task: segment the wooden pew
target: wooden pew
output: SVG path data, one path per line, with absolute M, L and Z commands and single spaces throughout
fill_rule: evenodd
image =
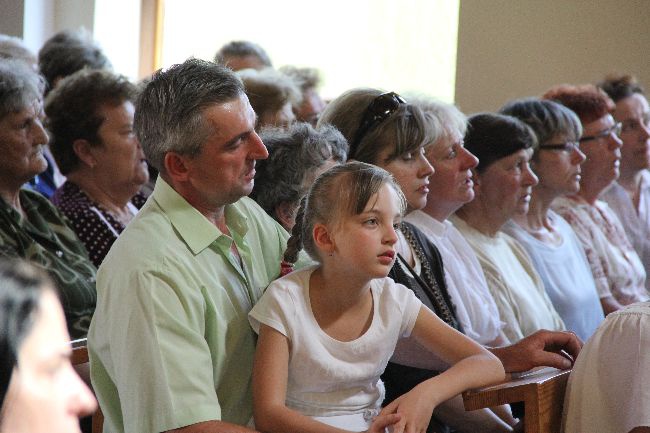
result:
M 529 433 L 560 433 L 562 413 L 565 392 L 570 370 L 560 370 L 548 367 L 537 369 L 520 377 L 497 385 L 464 392 L 463 397 L 465 409 L 469 411 L 505 404 L 520 402 L 524 402 L 524 432 Z
M 72 354 L 71 361 L 74 368 L 79 372 L 80 370 L 88 372 L 89 357 L 87 347 L 87 339 L 85 338 L 71 341 L 72 349 Z M 101 409 L 98 405 L 97 411 L 92 416 L 92 433 L 102 433 L 104 418 Z M 89 379 L 87 384 L 90 386 Z

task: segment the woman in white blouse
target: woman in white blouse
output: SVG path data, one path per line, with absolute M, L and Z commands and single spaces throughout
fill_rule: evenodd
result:
M 484 274 L 476 256 L 461 234 L 448 219 L 457 209 L 474 198 L 472 171 L 478 164 L 478 159 L 464 147 L 463 140 L 467 127 L 467 117 L 454 106 L 429 99 L 418 99 L 414 103 L 437 120 L 442 129 L 440 138 L 427 149 L 427 158 L 434 168 L 434 173 L 430 179 L 428 199 L 425 208 L 409 213 L 405 219 L 418 227 L 431 238 L 440 251 L 444 264 L 445 277 L 449 291 L 456 308 L 456 313 L 466 335 L 487 346 L 499 346 L 510 342 L 501 329 L 503 325 L 494 299 L 488 288 Z

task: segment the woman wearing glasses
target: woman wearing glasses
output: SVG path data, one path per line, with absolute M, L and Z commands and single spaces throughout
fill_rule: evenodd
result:
M 622 142 L 619 178 L 602 194 L 601 199 L 607 203 L 620 219 L 630 240 L 641 259 L 647 274 L 650 269 L 650 171 L 650 108 L 642 87 L 629 75 L 608 77 L 598 85 L 612 98 L 616 105 L 613 114 L 614 119 L 622 124 L 621 137 Z M 650 279 L 646 279 L 646 289 L 650 289 Z
M 437 140 L 442 129 L 435 118 L 425 114 L 419 107 L 408 103 L 396 93 L 385 93 L 372 89 L 356 89 L 347 92 L 332 101 L 324 111 L 318 124 L 330 123 L 339 129 L 350 144 L 348 158 L 374 164 L 388 170 L 400 185 L 407 201 L 407 213 L 424 207 L 427 201 L 429 178 L 434 172 L 425 155 L 426 148 Z M 439 251 L 424 233 L 411 224 L 404 222 L 399 226 L 397 247 L 398 257 L 389 275 L 392 279 L 412 289 L 421 301 L 452 327 L 461 330 L 453 302 L 460 302 L 456 292 L 448 292 Z M 386 403 L 407 392 L 420 382 L 449 367 L 446 363 L 433 357 L 413 340 L 401 339 L 383 377 L 386 389 Z M 445 431 L 441 422 L 452 424 L 456 431 L 474 431 L 472 426 L 481 425 L 483 431 L 511 431 L 510 425 L 516 423 L 508 412 L 501 413 L 507 423 L 488 411 L 464 414 L 465 419 L 458 418 L 457 406 L 453 400 L 436 408 L 429 431 Z M 476 418 L 473 423 L 466 418 Z
M 605 202 L 598 200 L 600 194 L 618 178 L 621 154 L 620 150 L 622 143 L 619 137 L 621 130 L 621 124 L 616 122 L 610 113 L 615 106 L 607 95 L 595 86 L 589 85 L 576 86 L 562 85 L 551 89 L 542 97 L 559 102 L 574 111 L 581 121 L 583 132 L 579 141 L 581 150 L 587 158 L 581 167 L 580 188 L 577 193 L 556 199 L 553 203 L 553 209 L 565 218 L 573 228 L 584 249 L 594 277 L 605 315 L 615 311 L 625 305 L 649 299 L 645 287 L 646 274 L 642 262 L 629 241 L 619 220 Z
M 604 318 L 594 280 L 584 252 L 573 230 L 563 218 L 550 209 L 551 203 L 558 197 L 577 193 L 580 187 L 581 165 L 585 160 L 585 155 L 580 151 L 578 140 L 582 131 L 580 121 L 571 110 L 553 101 L 531 98 L 512 101 L 501 109 L 502 113 L 516 117 L 526 123 L 536 134 L 539 143 L 534 153 L 530 165 L 540 181 L 532 190 L 528 213 L 516 214 L 502 229 L 521 243 L 529 254 L 544 284 L 546 292 L 569 330 L 574 331 L 584 342 L 590 337 Z

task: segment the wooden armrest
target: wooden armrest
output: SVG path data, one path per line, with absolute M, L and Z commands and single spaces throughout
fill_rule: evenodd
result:
M 523 402 L 525 411 L 524 424 L 526 433 L 543 433 L 560 431 L 563 404 L 566 385 L 571 370 L 560 370 L 548 367 L 534 369 L 530 373 L 509 381 L 496 385 L 475 390 L 463 392 L 464 407 L 468 411 L 510 403 Z
M 71 361 L 73 366 L 84 364 L 89 362 L 87 347 L 87 341 L 86 337 L 81 339 L 74 340 L 71 342 L 72 350 L 72 356 Z

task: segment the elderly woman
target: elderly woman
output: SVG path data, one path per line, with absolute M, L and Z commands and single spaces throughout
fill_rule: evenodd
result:
M 103 70 L 82 70 L 66 78 L 48 95 L 45 106 L 49 130 L 52 135 L 50 146 L 61 172 L 67 176 L 67 181 L 55 191 L 52 200 L 68 219 L 72 227 L 84 244 L 93 263 L 99 266 L 115 240 L 145 201 L 145 197 L 137 192 L 148 179 L 148 171 L 143 152 L 133 130 L 135 86 L 125 78 Z
M 85 336 L 96 304 L 95 278 L 96 270 L 88 258 L 84 247 L 75 234 L 66 224 L 63 217 L 51 203 L 38 193 L 23 189 L 20 187 L 47 167 L 42 148 L 48 143 L 48 137 L 41 123 L 42 112 L 41 103 L 43 84 L 42 79 L 22 61 L 0 61 L 0 167 L 0 256 L 22 257 L 47 270 L 54 280 L 61 296 L 70 334 L 75 338 Z
M 475 115 L 470 118 L 465 140 L 466 149 L 480 159 L 473 177 L 475 198 L 459 209 L 451 220 L 474 250 L 484 271 L 488 284 L 497 304 L 501 318 L 505 323 L 504 332 L 510 341 L 516 341 L 540 329 L 562 330 L 566 327 L 545 292 L 543 284 L 528 255 L 521 245 L 500 230 L 515 214 L 524 214 L 528 211 L 532 188 L 537 184 L 537 178 L 530 168 L 529 162 L 536 144 L 536 138 L 528 126 L 513 117 L 495 114 L 485 113 Z
M 615 121 L 622 123 L 620 138 L 623 143 L 621 148 L 620 175 L 601 195 L 600 199 L 606 202 L 617 215 L 622 223 L 628 237 L 643 262 L 646 274 L 650 271 L 650 171 L 650 107 L 643 89 L 631 75 L 610 76 L 598 84 L 616 104 L 612 113 Z M 646 278 L 646 289 L 650 289 L 650 278 Z
M 287 129 L 274 128 L 261 130 L 260 137 L 268 148 L 269 158 L 257 162 L 256 169 L 255 183 L 251 196 L 271 216 L 290 232 L 295 223 L 295 213 L 301 200 L 317 176 L 334 165 L 346 161 L 347 141 L 333 126 L 325 125 L 317 129 L 306 123 L 295 123 Z
M 619 138 L 621 124 L 615 122 L 610 112 L 614 108 L 614 104 L 606 94 L 594 86 L 590 85 L 579 86 L 563 85 L 551 89 L 544 95 L 545 99 L 555 100 L 573 110 L 580 119 L 583 131 L 579 141 L 581 150 L 586 156 L 586 160 L 581 167 L 580 188 L 577 193 L 556 199 L 552 206 L 555 211 L 566 219 L 573 228 L 584 249 L 594 277 L 603 309 L 606 315 L 619 309 L 624 305 L 649 299 L 645 286 L 646 275 L 642 262 L 629 241 L 619 220 L 606 203 L 598 199 L 601 193 L 619 177 L 620 149 L 622 144 Z
M 578 193 L 580 185 L 580 167 L 586 157 L 580 150 L 578 140 L 582 131 L 579 119 L 572 111 L 553 101 L 532 98 L 512 101 L 502 108 L 501 112 L 518 118 L 530 126 L 536 134 L 539 143 L 530 164 L 539 179 L 538 185 L 533 188 L 528 213 L 516 214 L 503 230 L 519 241 L 529 254 L 542 279 L 547 293 L 568 328 L 586 342 L 604 318 L 595 283 L 583 249 L 569 224 L 560 216 L 550 209 L 551 203 L 558 197 Z
M 52 282 L 43 272 L 25 262 L 1 260 L 0 265 L 0 371 L 0 433 L 66 433 L 79 432 L 79 417 L 91 413 L 96 407 L 96 402 L 89 389 L 75 373 L 70 362 L 71 350 L 63 313 Z
M 407 213 L 422 208 L 427 201 L 429 179 L 434 171 L 425 156 L 425 149 L 437 140 L 441 129 L 439 124 L 416 106 L 408 103 L 400 96 L 394 93 L 385 93 L 372 89 L 355 89 L 345 93 L 331 102 L 322 114 L 319 124 L 330 123 L 338 128 L 350 143 L 348 158 L 374 164 L 388 170 L 400 185 L 407 201 Z M 396 248 L 399 254 L 389 276 L 413 290 L 420 299 L 445 322 L 457 329 L 461 329 L 452 300 L 456 298 L 457 294 L 448 292 L 439 251 L 426 235 L 410 223 L 404 222 L 399 226 Z M 423 380 L 448 367 L 446 363 L 433 357 L 412 339 L 401 340 L 383 376 L 386 388 L 386 402 L 408 391 Z M 429 431 L 436 431 L 446 424 L 452 425 L 459 431 L 473 431 L 479 424 L 484 431 L 510 431 L 509 425 L 515 421 L 505 413 L 506 423 L 489 411 L 465 415 L 463 410 L 458 410 L 459 400 L 453 400 L 436 407 Z
M 446 281 L 451 293 L 458 293 L 452 299 L 464 333 L 484 345 L 497 346 L 509 342 L 502 330 L 502 324 L 496 304 L 488 288 L 484 274 L 476 256 L 461 234 L 448 219 L 460 207 L 474 198 L 472 175 L 471 171 L 478 163 L 478 159 L 464 148 L 463 139 L 466 131 L 467 119 L 455 106 L 441 103 L 430 99 L 419 98 L 413 102 L 439 122 L 442 128 L 442 135 L 427 151 L 427 158 L 435 170 L 430 179 L 430 189 L 425 207 L 407 214 L 405 220 L 420 228 L 439 248 L 444 264 Z
M 318 89 L 321 80 L 318 70 L 311 68 L 302 68 L 290 66 L 283 66 L 280 71 L 293 79 L 301 91 L 301 102 L 293 107 L 297 120 L 301 122 L 307 122 L 315 126 L 321 113 L 324 109 L 326 104 L 318 93 Z
M 296 120 L 292 107 L 300 102 L 300 91 L 292 79 L 285 75 L 271 68 L 267 68 L 262 70 L 244 69 L 237 72 L 244 84 L 247 96 L 257 116 L 256 130 L 258 131 L 265 126 L 287 127 Z

